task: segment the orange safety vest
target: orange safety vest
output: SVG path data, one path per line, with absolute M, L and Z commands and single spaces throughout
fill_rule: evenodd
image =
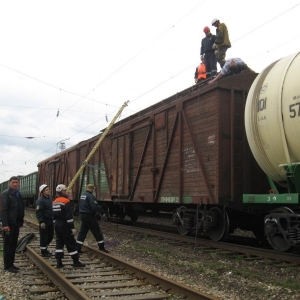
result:
M 202 63 L 198 66 L 197 71 L 198 69 L 198 80 L 202 79 L 206 79 L 206 68 L 204 63 Z

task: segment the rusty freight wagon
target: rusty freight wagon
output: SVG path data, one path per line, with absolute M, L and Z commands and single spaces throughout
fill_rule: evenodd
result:
M 247 94 L 257 74 L 245 73 L 224 78 L 212 85 L 205 83 L 191 87 L 116 123 L 109 132 L 73 187 L 71 200 L 78 199 L 86 184 L 93 183 L 97 186 L 96 197 L 99 201 L 104 202 L 109 214 L 124 218 L 127 214 L 135 222 L 139 214 L 147 210 L 166 211 L 174 211 L 173 220 L 181 234 L 185 234 L 196 229 L 204 229 L 213 240 L 222 240 L 236 227 L 253 230 L 263 228 L 262 223 L 263 218 L 258 217 L 243 205 L 242 194 L 247 193 L 265 193 L 268 189 L 266 177 L 254 160 L 247 142 L 244 126 L 244 110 Z M 51 157 L 38 164 L 39 183 L 48 183 L 54 193 L 57 183 L 68 184 L 99 138 L 98 135 Z

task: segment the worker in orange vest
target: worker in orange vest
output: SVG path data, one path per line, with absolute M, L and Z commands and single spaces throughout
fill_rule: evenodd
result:
M 198 83 L 206 79 L 206 69 L 204 61 L 204 60 L 203 58 L 199 66 L 197 67 L 194 75 L 195 83 Z

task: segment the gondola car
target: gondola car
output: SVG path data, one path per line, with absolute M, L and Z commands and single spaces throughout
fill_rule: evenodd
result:
M 226 78 L 213 85 L 196 85 L 116 123 L 110 131 L 72 189 L 71 200 L 77 200 L 86 182 L 92 182 L 97 186 L 96 191 L 97 199 L 105 203 L 109 213 L 124 218 L 127 214 L 134 222 L 138 218 L 138 214 L 147 210 L 175 211 L 174 220 L 181 234 L 186 234 L 200 226 L 199 221 L 213 240 L 222 240 L 237 226 L 252 228 L 259 217 L 255 215 L 254 221 L 243 206 L 243 193 L 248 192 L 262 193 L 268 191 L 268 186 L 266 176 L 256 163 L 249 148 L 244 128 L 244 109 L 248 91 L 257 74 L 245 73 Z M 53 192 L 56 185 L 60 183 L 68 184 L 98 140 L 99 136 L 95 136 L 47 159 L 38 164 L 39 184 L 45 183 L 49 184 Z M 239 220 L 230 218 L 236 211 L 240 212 Z

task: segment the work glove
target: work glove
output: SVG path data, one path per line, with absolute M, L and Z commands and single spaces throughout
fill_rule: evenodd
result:
M 106 214 L 102 214 L 101 219 L 103 221 L 107 221 L 107 217 Z
M 74 236 L 76 235 L 76 229 L 71 229 L 72 232 L 71 235 Z
M 200 58 L 201 62 L 204 58 L 204 55 L 201 55 Z
M 217 50 L 216 49 L 214 53 L 217 57 L 219 51 Z
M 217 49 L 217 45 L 215 43 L 212 45 L 212 49 Z
M 46 228 L 46 224 L 45 223 L 41 223 L 40 226 L 41 229 L 45 229 Z

